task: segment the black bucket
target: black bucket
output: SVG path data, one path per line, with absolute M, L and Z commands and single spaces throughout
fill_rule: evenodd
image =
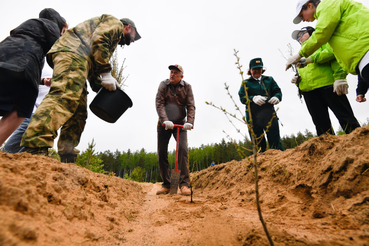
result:
M 133 106 L 133 104 L 129 96 L 123 91 L 119 87 L 114 91 L 110 91 L 102 87 L 93 100 L 89 106 L 92 112 L 97 116 L 105 121 L 111 123 L 115 123 L 125 111 L 129 108 Z

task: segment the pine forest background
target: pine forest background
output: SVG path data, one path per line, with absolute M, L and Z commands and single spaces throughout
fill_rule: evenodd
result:
M 129 150 L 121 152 L 117 150 L 114 153 L 108 150 L 104 152 L 100 152 L 92 155 L 98 157 L 101 168 L 100 172 L 140 182 L 150 182 L 154 183 L 158 182 L 162 182 L 160 175 L 157 153 L 147 153 L 144 148 L 139 151 L 133 152 Z M 232 141 L 227 141 L 223 138 L 220 143 L 208 145 L 203 145 L 198 148 L 189 148 L 189 164 L 190 172 L 199 171 L 209 167 L 212 162 L 216 165 L 221 163 L 225 163 L 234 160 L 242 160 L 238 151 L 239 150 L 243 151 L 246 156 L 252 155 L 252 145 L 248 140 L 236 143 Z M 294 148 L 310 138 L 317 137 L 314 134 L 307 130 L 306 130 L 304 135 L 300 131 L 297 135 L 285 136 L 281 138 L 282 143 L 285 149 Z M 168 152 L 168 159 L 172 170 L 174 168 L 176 151 L 175 150 Z M 340 128 L 337 133 L 338 135 L 345 134 Z M 93 145 L 91 145 L 89 150 L 85 151 L 93 151 Z

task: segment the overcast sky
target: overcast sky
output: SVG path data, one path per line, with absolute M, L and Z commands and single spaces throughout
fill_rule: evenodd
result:
M 236 113 L 235 108 L 224 87 L 226 82 L 234 99 L 244 112 L 244 106 L 239 102 L 238 91 L 242 81 L 235 64 L 234 49 L 239 50 L 243 70 L 247 71 L 250 59 L 261 57 L 267 70 L 263 75 L 272 76 L 281 88 L 283 95 L 282 102 L 277 105 L 280 122 L 280 136 L 302 133 L 307 129 L 315 134 L 315 129 L 305 104 L 297 97 L 297 87 L 290 82 L 293 75 L 292 70 L 285 71 L 285 60 L 280 51 L 288 57 L 288 43 L 292 45 L 295 53 L 299 51 L 300 45 L 290 37 L 292 31 L 308 25 L 315 26 L 315 23 L 307 23 L 293 24 L 297 0 L 287 0 L 281 1 L 267 0 L 247 1 L 243 0 L 217 1 L 199 0 L 173 1 L 168 0 L 100 1 L 91 0 L 77 1 L 66 0 L 62 1 L 39 0 L 33 3 L 23 0 L 2 2 L 0 41 L 9 35 L 9 31 L 28 19 L 37 17 L 42 8 L 51 7 L 58 11 L 72 27 L 90 18 L 106 14 L 110 14 L 118 18 L 129 17 L 135 22 L 142 39 L 123 49 L 118 46 L 119 62 L 126 58 L 124 74 L 130 76 L 126 82 L 125 92 L 130 96 L 133 102 L 133 107 L 128 109 L 117 122 L 113 124 L 102 121 L 89 111 L 86 127 L 81 139 L 78 149 L 85 150 L 93 138 L 96 144 L 96 151 L 114 150 L 125 151 L 136 151 L 142 148 L 149 152 L 156 152 L 156 126 L 158 118 L 155 106 L 155 97 L 159 83 L 169 77 L 168 65 L 179 64 L 184 68 L 184 80 L 192 85 L 196 106 L 195 128 L 187 134 L 189 147 L 199 147 L 203 144 L 219 143 L 226 135 L 224 131 L 237 141 L 243 138 L 235 129 L 221 111 L 205 104 L 205 100 L 224 107 L 231 113 Z M 369 114 L 369 102 L 359 104 L 355 101 L 357 80 L 356 76 L 348 75 L 349 91 L 348 97 L 359 123 L 367 122 Z M 338 120 L 331 113 L 331 118 L 335 131 L 339 128 Z M 238 127 L 248 136 L 247 127 L 237 122 Z M 89 89 L 88 105 L 96 94 Z M 175 149 L 175 142 L 172 137 L 169 149 Z M 365 5 L 369 7 L 369 0 L 361 0 Z

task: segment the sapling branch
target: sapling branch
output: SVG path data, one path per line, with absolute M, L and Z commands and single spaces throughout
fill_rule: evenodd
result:
M 235 106 L 236 111 L 242 115 L 242 120 L 237 117 L 236 114 L 232 114 L 222 107 L 219 107 L 210 102 L 210 103 L 206 102 L 206 104 L 210 105 L 220 110 L 224 113 L 231 123 L 242 136 L 241 131 L 234 125 L 230 117 L 231 117 L 246 124 L 250 133 L 252 146 L 253 158 L 254 169 L 255 179 L 255 187 L 256 203 L 260 221 L 261 221 L 264 230 L 269 242 L 272 246 L 274 245 L 272 240 L 270 236 L 265 222 L 263 218 L 259 200 L 258 177 L 258 168 L 257 164 L 258 146 L 260 142 L 264 137 L 266 132 L 268 132 L 273 120 L 276 116 L 275 112 L 267 126 L 265 131 L 261 136 L 257 137 L 253 129 L 253 123 L 251 110 L 250 108 L 251 100 L 249 100 L 247 82 L 243 76 L 242 66 L 240 63 L 240 59 L 238 56 L 238 51 L 234 49 L 234 55 L 236 58 L 236 65 L 238 69 L 242 79 L 242 85 L 244 89 L 245 93 L 245 101 L 248 116 L 249 120 L 247 120 L 240 109 L 235 102 L 229 90 L 229 86 L 225 83 L 225 88 L 227 92 Z M 234 143 L 237 148 L 238 152 L 243 159 L 246 155 L 242 152 L 236 142 L 234 140 L 233 144 Z

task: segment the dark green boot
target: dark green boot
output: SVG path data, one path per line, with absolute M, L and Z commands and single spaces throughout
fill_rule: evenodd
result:
M 64 163 L 74 163 L 76 162 L 77 154 L 75 153 L 69 153 L 67 154 L 59 154 L 60 158 L 60 161 Z
M 25 147 L 24 151 L 31 154 L 35 155 L 39 155 L 48 156 L 48 147 L 41 147 L 35 148 Z

